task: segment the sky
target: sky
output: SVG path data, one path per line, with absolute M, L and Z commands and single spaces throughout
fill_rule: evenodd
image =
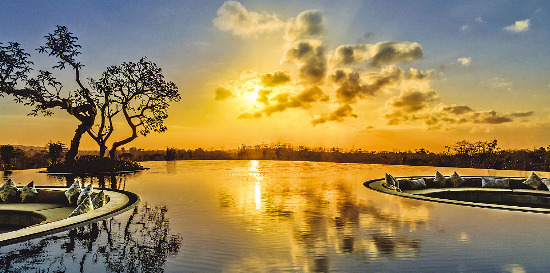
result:
M 182 101 L 172 104 L 166 122 L 167 132 L 139 138 L 126 146 L 148 149 L 183 148 L 236 148 L 243 144 L 284 143 L 295 145 L 349 148 L 380 151 L 426 149 L 439 152 L 459 140 L 478 141 L 498 140 L 501 148 L 526 148 L 545 147 L 550 144 L 550 23 L 550 4 L 546 1 L 203 1 L 158 1 L 3 1 L 0 10 L 0 42 L 19 42 L 31 55 L 34 73 L 41 69 L 49 69 L 64 83 L 64 93 L 75 89 L 73 70 L 51 70 L 57 61 L 34 50 L 45 43 L 44 35 L 54 31 L 57 24 L 67 26 L 82 46 L 78 60 L 85 65 L 81 73 L 83 77 L 97 79 L 108 66 L 139 60 L 144 55 L 162 68 L 165 78 L 178 86 Z M 30 108 L 5 97 L 0 99 L 0 143 L 43 146 L 49 141 L 69 143 L 78 123 L 74 118 L 59 110 L 49 117 L 29 117 Z M 114 141 L 126 137 L 130 130 L 119 119 L 115 125 Z M 88 137 L 84 137 L 81 148 L 96 149 L 94 142 Z

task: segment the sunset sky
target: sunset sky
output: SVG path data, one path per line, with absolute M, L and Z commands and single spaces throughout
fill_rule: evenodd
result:
M 18 41 L 32 55 L 33 71 L 51 68 L 57 60 L 38 53 L 35 49 L 46 42 L 43 36 L 55 29 L 56 25 L 64 25 L 79 38 L 82 49 L 79 59 L 84 65 L 82 76 L 97 79 L 106 67 L 146 56 L 162 68 L 166 79 L 177 83 L 182 97 L 181 102 L 172 105 L 166 123 L 169 131 L 140 138 L 128 145 L 147 149 L 182 148 L 235 148 L 241 145 L 280 142 L 296 145 L 353 148 L 372 150 L 402 150 L 423 148 L 436 152 L 459 140 L 482 141 L 497 139 L 502 148 L 531 148 L 550 145 L 550 5 L 546 1 L 194 1 L 165 1 L 4 1 L 0 8 L 0 42 Z M 43 146 L 50 140 L 69 143 L 77 124 L 74 118 L 59 110 L 51 117 L 31 117 L 26 115 L 31 109 L 5 97 L 0 99 L 0 144 L 17 144 Z M 54 72 L 68 91 L 75 87 L 71 71 Z M 119 139 L 129 133 L 122 123 L 117 123 L 115 139 Z M 97 146 L 86 136 L 81 148 L 94 150 Z

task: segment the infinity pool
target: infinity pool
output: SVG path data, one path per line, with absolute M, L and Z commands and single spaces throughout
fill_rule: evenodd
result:
M 362 182 L 383 177 L 387 171 L 395 176 L 434 175 L 436 170 L 447 176 L 456 170 L 460 175 L 487 176 L 528 176 L 531 172 L 332 163 L 268 161 L 178 161 L 174 162 L 144 162 L 150 169 L 137 174 L 111 179 L 105 185 L 134 192 L 141 196 L 141 203 L 136 209 L 105 220 L 68 231 L 0 248 L 0 271 L 93 272 L 288 272 L 365 272 L 369 271 L 402 272 L 465 272 L 540 272 L 547 271 L 550 215 L 479 208 L 414 200 L 380 193 L 364 187 Z M 34 180 L 36 185 L 67 185 L 65 178 L 48 176 L 35 170 L 14 171 L 10 176 L 18 186 Z M 87 178 L 97 185 L 100 181 Z M 546 172 L 539 176 L 549 177 Z

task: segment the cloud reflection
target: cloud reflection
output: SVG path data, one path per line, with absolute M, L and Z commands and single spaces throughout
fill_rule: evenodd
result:
M 262 161 L 251 161 L 247 168 L 235 173 L 236 178 L 242 175 L 244 179 L 249 181 L 248 194 L 245 187 L 227 185 L 219 193 L 219 203 L 226 213 L 235 214 L 246 219 L 247 229 L 259 232 L 280 232 L 293 235 L 289 240 L 292 257 L 296 260 L 292 263 L 301 270 L 310 271 L 330 271 L 331 263 L 335 255 L 352 255 L 358 261 L 367 263 L 372 260 L 399 258 L 413 259 L 419 255 L 422 241 L 414 236 L 415 231 L 425 229 L 428 225 L 432 204 L 403 198 L 393 198 L 382 195 L 367 200 L 359 197 L 354 185 L 334 177 L 324 177 L 324 180 L 319 180 L 318 174 L 312 174 L 309 180 L 308 173 L 317 171 L 308 167 L 308 162 L 299 163 L 302 167 L 302 172 L 278 174 L 267 173 Z M 246 257 L 239 262 L 248 264 Z

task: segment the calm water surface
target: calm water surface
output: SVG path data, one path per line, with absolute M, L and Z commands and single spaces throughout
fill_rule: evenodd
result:
M 426 202 L 382 194 L 366 188 L 361 184 L 365 181 L 380 178 L 388 171 L 395 176 L 434 175 L 437 169 L 447 176 L 456 170 L 462 175 L 485 175 L 528 176 L 529 172 L 423 167 L 279 161 L 178 161 L 174 162 L 144 162 L 150 169 L 141 173 L 116 179 L 106 184 L 140 194 L 142 201 L 136 209 L 102 221 L 72 230 L 0 248 L 0 272 L 213 272 L 327 272 L 407 271 L 426 272 L 544 272 L 548 270 L 550 237 L 548 231 L 550 215 L 505 211 Z M 36 185 L 66 185 L 66 180 L 39 173 L 35 170 L 13 171 L 10 177 L 20 186 L 34 180 Z M 538 173 L 545 178 L 549 173 Z

